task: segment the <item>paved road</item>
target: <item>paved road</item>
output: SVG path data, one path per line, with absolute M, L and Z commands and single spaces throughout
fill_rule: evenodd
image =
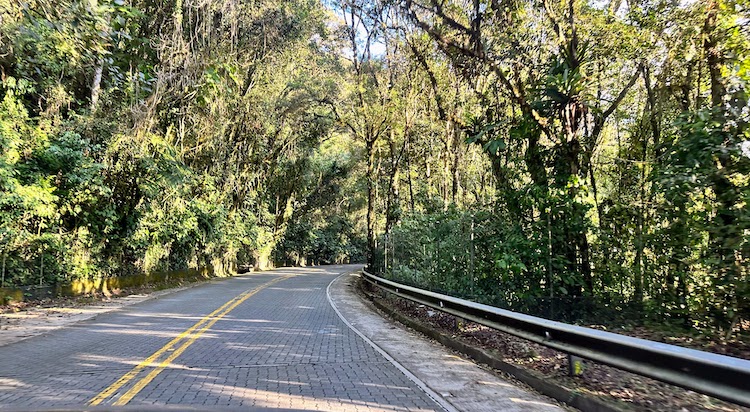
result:
M 79 409 L 87 405 L 106 410 L 118 404 L 140 410 L 147 407 L 190 406 L 200 409 L 233 409 L 272 408 L 293 410 L 400 411 L 441 409 L 430 397 L 341 321 L 326 299 L 326 287 L 337 275 L 353 270 L 352 266 L 288 269 L 221 280 L 136 305 L 53 332 L 0 348 L 0 409 Z

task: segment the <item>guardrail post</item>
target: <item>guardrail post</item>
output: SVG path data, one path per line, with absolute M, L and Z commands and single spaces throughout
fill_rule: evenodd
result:
M 582 376 L 584 369 L 584 364 L 583 359 L 572 354 L 568 354 L 568 368 L 569 376 L 573 377 Z

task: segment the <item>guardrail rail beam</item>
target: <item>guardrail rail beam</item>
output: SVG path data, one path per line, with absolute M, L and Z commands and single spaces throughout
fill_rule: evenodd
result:
M 746 360 L 613 333 L 544 319 L 425 290 L 402 284 L 363 271 L 363 279 L 372 285 L 401 297 L 433 308 L 566 353 L 668 383 L 750 408 L 750 361 Z

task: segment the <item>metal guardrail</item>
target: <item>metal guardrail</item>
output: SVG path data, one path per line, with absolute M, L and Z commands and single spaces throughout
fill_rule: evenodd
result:
M 506 310 L 408 286 L 379 277 L 363 271 L 363 278 L 371 284 L 401 297 L 436 309 L 513 335 L 576 356 L 594 361 L 741 405 L 750 408 L 750 361 L 617 334 L 558 322 Z

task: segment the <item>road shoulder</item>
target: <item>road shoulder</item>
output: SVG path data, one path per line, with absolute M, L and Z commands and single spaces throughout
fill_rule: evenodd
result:
M 358 279 L 356 274 L 340 276 L 330 285 L 330 298 L 343 317 L 356 329 L 384 351 L 451 406 L 460 411 L 563 411 L 554 401 L 503 379 L 470 361 L 458 356 L 440 344 L 429 341 L 399 324 L 383 318 L 353 290 Z
M 121 297 L 114 297 L 95 303 L 71 306 L 33 307 L 20 311 L 0 314 L 0 347 L 53 331 L 79 322 L 93 318 L 99 315 L 121 309 L 139 303 L 171 294 L 202 284 L 204 282 L 196 282 L 188 285 L 145 293 L 133 294 Z

